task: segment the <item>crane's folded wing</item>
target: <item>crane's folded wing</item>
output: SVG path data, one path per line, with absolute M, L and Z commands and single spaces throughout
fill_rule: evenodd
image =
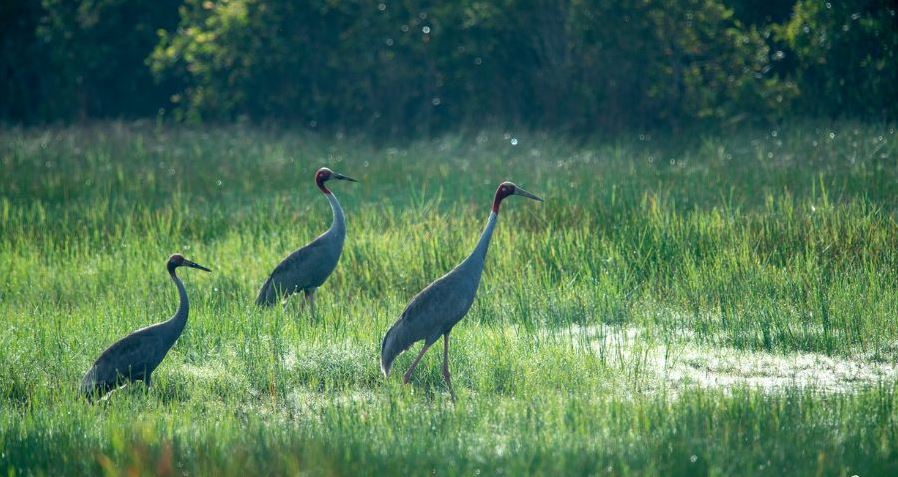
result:
M 168 349 L 164 344 L 162 339 L 150 327 L 135 332 L 111 346 L 101 354 L 95 363 L 97 382 L 109 382 L 117 380 L 120 375 L 126 377 L 142 377 L 145 371 L 152 372 L 164 356 Z

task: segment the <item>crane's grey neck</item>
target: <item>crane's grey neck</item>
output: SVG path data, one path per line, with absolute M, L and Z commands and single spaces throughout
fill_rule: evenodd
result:
M 167 338 L 173 343 L 181 333 L 186 325 L 189 312 L 189 302 L 186 290 L 181 280 L 177 275 L 174 269 L 170 273 L 171 277 L 177 288 L 179 296 L 179 306 L 174 316 L 166 322 L 168 330 Z
M 327 193 L 325 194 L 331 206 L 333 214 L 333 224 L 332 222 L 331 230 L 341 233 L 345 233 L 345 220 L 343 210 L 339 202 L 333 193 Z
M 488 249 L 491 238 L 497 221 L 498 216 L 495 212 L 491 212 L 486 226 L 482 233 L 480 238 L 474 250 L 471 254 L 465 261 L 467 264 L 479 266 L 482 269 Z

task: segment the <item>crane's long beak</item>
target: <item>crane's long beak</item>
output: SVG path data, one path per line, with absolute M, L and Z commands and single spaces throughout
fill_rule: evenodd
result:
M 344 180 L 354 182 L 359 182 L 359 181 L 353 178 L 338 173 L 334 173 L 334 178 L 338 179 L 339 180 Z
M 513 194 L 518 195 L 532 199 L 538 201 L 543 202 L 543 199 L 521 188 L 516 186 Z
M 211 271 L 210 269 L 198 264 L 185 259 L 184 264 L 189 267 L 194 268 L 208 272 L 212 272 Z

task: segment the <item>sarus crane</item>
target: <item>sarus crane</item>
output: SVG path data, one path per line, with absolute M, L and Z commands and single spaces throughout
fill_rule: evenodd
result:
M 82 394 L 91 399 L 104 395 L 115 388 L 128 382 L 143 381 L 147 387 L 151 387 L 151 376 L 181 334 L 188 320 L 189 306 L 188 298 L 184 285 L 175 272 L 178 267 L 185 266 L 209 272 L 212 270 L 188 260 L 179 254 L 173 254 L 168 260 L 167 269 L 178 290 L 180 302 L 176 313 L 168 320 L 135 331 L 115 343 L 105 350 L 83 377 L 80 388 Z
M 286 300 L 290 295 L 302 291 L 310 305 L 314 307 L 314 294 L 317 288 L 321 286 L 335 269 L 342 253 L 346 232 L 344 215 L 341 205 L 334 195 L 324 184 L 331 179 L 359 182 L 352 178 L 335 172 L 325 167 L 316 170 L 315 179 L 317 186 L 329 201 L 333 214 L 333 222 L 329 229 L 310 243 L 290 254 L 277 265 L 259 291 L 256 304 L 260 306 L 270 307 L 277 303 L 282 297 Z
M 473 252 L 455 268 L 426 287 L 411 300 L 400 317 L 387 332 L 382 341 L 381 354 L 381 369 L 384 376 L 388 376 L 394 359 L 417 341 L 424 340 L 424 345 L 404 376 L 403 383 L 408 383 L 414 370 L 425 353 L 442 336 L 444 340 L 442 374 L 451 392 L 452 388 L 448 359 L 450 331 L 466 314 L 472 305 L 479 285 L 489 244 L 497 221 L 501 201 L 512 195 L 518 195 L 539 201 L 543 200 L 510 182 L 503 182 L 498 187 L 487 223 Z

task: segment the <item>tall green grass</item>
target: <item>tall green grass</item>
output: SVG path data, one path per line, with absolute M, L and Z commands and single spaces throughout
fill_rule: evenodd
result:
M 898 228 L 895 223 L 898 182 L 898 136 L 893 125 L 795 123 L 772 130 L 748 130 L 727 136 L 631 136 L 585 143 L 541 135 L 486 132 L 394 145 L 361 138 L 226 127 L 201 131 L 106 123 L 74 128 L 0 131 L 0 311 L 6 327 L 0 335 L 0 472 L 10 474 L 108 473 L 241 474 L 249 473 L 626 474 L 703 474 L 888 475 L 898 472 L 898 390 L 893 379 L 857 382 L 850 393 L 827 391 L 807 382 L 773 392 L 742 386 L 719 388 L 661 383 L 646 350 L 678 343 L 775 354 L 814 353 L 874 365 L 898 361 Z M 477 302 L 453 333 L 452 365 L 458 400 L 452 403 L 440 376 L 438 351 L 426 356 L 409 387 L 378 375 L 379 339 L 414 294 L 469 253 L 486 219 L 495 186 L 507 178 L 546 198 L 545 204 L 511 199 L 503 206 Z M 95 357 L 116 338 L 172 314 L 177 296 L 163 269 L 166 257 L 175 250 L 215 270 L 210 275 L 182 271 L 192 306 L 188 328 L 155 374 L 153 390 L 131 385 L 94 407 L 76 397 L 76 383 Z M 312 183 L 314 169 L 324 164 L 363 181 L 333 186 L 347 213 L 348 237 L 339 268 L 317 294 L 317 310 L 257 310 L 252 304 L 255 291 L 278 260 L 328 227 L 331 211 Z M 641 330 L 633 347 L 597 347 L 593 335 L 577 331 L 598 326 Z M 407 353 L 394 366 L 401 372 L 412 359 Z

